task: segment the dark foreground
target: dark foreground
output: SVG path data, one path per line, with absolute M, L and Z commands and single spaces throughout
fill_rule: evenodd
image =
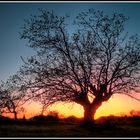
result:
M 114 119 L 103 120 L 97 121 L 95 126 L 92 128 L 85 128 L 81 127 L 80 123 L 76 122 L 61 121 L 53 122 L 49 122 L 29 121 L 10 121 L 4 121 L 0 122 L 0 137 L 140 137 L 140 118 L 122 119 L 124 118 L 116 120 L 118 119 L 112 120 Z

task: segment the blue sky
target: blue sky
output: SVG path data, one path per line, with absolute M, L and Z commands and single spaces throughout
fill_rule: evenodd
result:
M 24 23 L 24 19 L 29 19 L 31 14 L 34 14 L 33 15 L 37 13 L 39 8 L 50 10 L 52 10 L 58 14 L 59 15 L 64 15 L 69 13 L 70 17 L 69 21 L 72 21 L 77 14 L 82 11 L 91 8 L 104 11 L 106 14 L 110 14 L 114 12 L 121 13 L 125 14 L 125 15 L 130 17 L 130 18 L 125 27 L 126 31 L 128 31 L 130 35 L 131 34 L 135 34 L 136 33 L 140 34 L 140 3 L 122 3 L 117 2 L 109 3 L 102 2 L 98 3 L 93 2 L 87 3 L 86 2 L 82 3 L 70 3 L 66 2 L 56 3 L 46 3 L 48 2 L 40 3 L 20 3 L 2 3 L 1 1 L 0 6 L 0 80 L 5 80 L 11 75 L 15 74 L 16 72 L 23 63 L 19 56 L 21 56 L 26 59 L 28 57 L 34 54 L 35 53 L 32 49 L 27 47 L 27 42 L 24 40 L 20 40 L 20 37 L 19 33 Z M 69 26 L 69 30 L 72 30 L 72 26 Z

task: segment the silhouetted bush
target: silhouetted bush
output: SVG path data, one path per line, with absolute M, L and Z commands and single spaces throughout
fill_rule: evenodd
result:
M 9 117 L 1 116 L 0 114 L 0 121 L 4 121 L 11 120 Z
M 66 118 L 65 117 L 64 121 L 70 123 L 78 123 L 82 121 L 83 120 L 74 116 L 70 116 Z
M 140 118 L 140 111 L 135 110 L 131 110 L 130 113 L 130 115 L 134 117 L 139 116 Z
M 41 115 L 35 116 L 31 118 L 31 120 L 40 121 L 55 121 L 55 122 L 59 121 L 59 118 L 58 113 L 54 112 L 50 112 L 47 116 Z

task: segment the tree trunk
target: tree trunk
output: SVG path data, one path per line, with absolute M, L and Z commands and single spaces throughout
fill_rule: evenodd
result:
M 17 120 L 17 112 L 13 112 L 14 114 L 14 119 Z
M 96 111 L 92 108 L 90 106 L 86 106 L 85 108 L 84 106 L 84 116 L 83 125 L 85 126 L 89 126 L 94 125 L 94 116 Z
M 84 119 L 82 125 L 86 126 L 87 127 L 92 127 L 96 124 L 95 123 L 94 117 L 97 110 L 101 104 L 90 104 L 92 105 L 88 105 L 84 107 Z

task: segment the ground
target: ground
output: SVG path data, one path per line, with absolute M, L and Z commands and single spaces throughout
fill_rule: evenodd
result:
M 42 122 L 26 121 L 14 122 L 10 123 L 6 122 L 7 123 L 2 122 L 0 125 L 0 137 L 140 137 L 140 119 L 134 120 L 133 119 L 133 123 L 127 120 L 127 123 L 123 120 L 120 122 L 119 123 L 112 120 L 107 120 L 104 122 L 96 122 L 96 125 L 92 128 L 83 128 L 79 123 L 71 122 L 57 121 L 59 122 Z

